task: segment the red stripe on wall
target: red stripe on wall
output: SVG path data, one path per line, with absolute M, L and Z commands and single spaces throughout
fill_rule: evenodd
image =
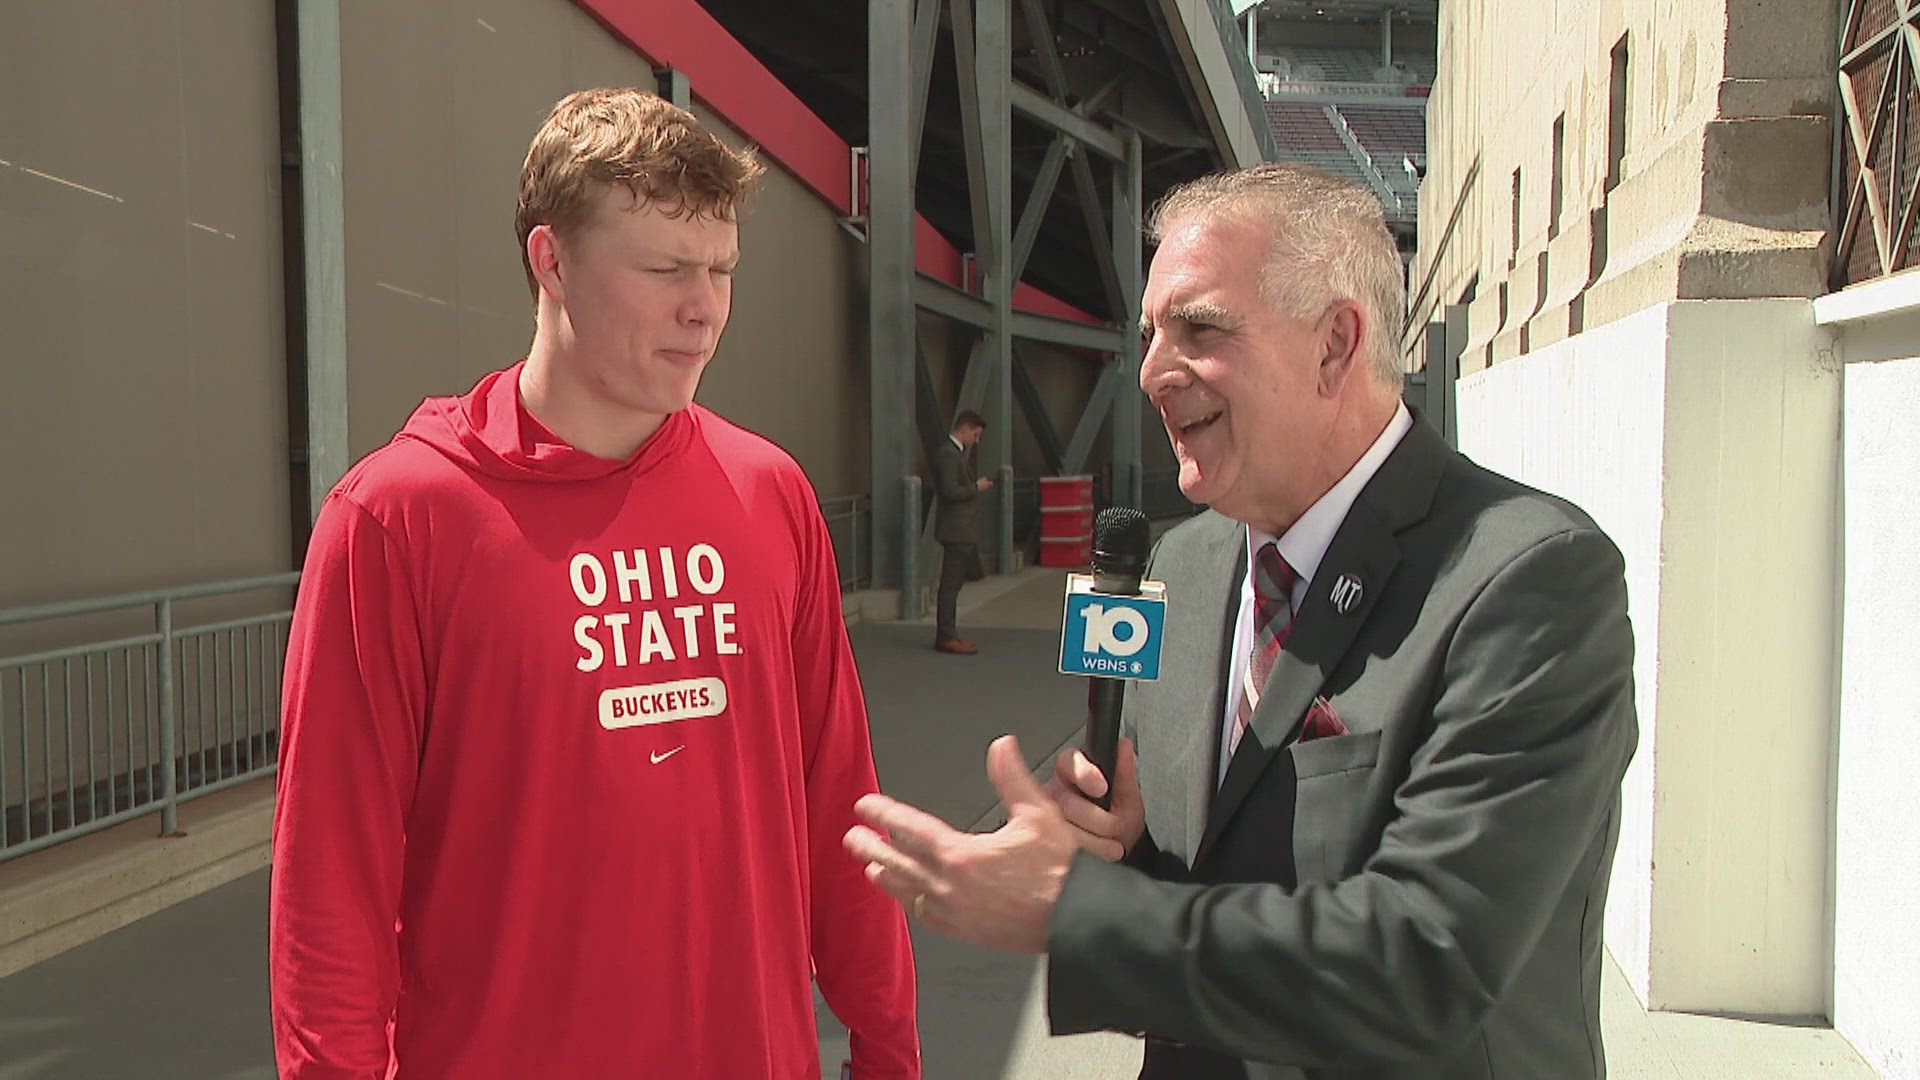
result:
M 656 64 L 685 73 L 695 96 L 843 216 L 849 214 L 851 148 L 694 0 L 573 0 L 618 39 Z M 916 269 L 956 287 L 962 284 L 962 254 L 923 217 L 916 215 Z M 1013 300 L 1017 309 L 1093 325 L 1102 321 L 1029 285 L 1017 285 Z

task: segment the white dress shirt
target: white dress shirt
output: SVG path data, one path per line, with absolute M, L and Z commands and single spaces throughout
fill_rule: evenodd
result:
M 1297 576 L 1290 598 L 1294 612 L 1300 609 L 1310 585 L 1334 537 L 1359 494 L 1412 427 L 1412 415 L 1402 402 L 1388 424 L 1365 454 L 1277 540 L 1278 551 Z M 1229 679 L 1220 732 L 1220 754 L 1216 784 L 1223 781 L 1230 759 L 1228 748 L 1232 738 L 1234 718 L 1243 697 L 1254 633 L 1252 624 L 1255 600 L 1254 570 L 1258 550 L 1275 538 L 1250 526 L 1247 530 L 1247 567 L 1242 582 Z

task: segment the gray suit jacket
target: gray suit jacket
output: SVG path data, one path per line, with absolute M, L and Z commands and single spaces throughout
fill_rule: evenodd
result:
M 935 539 L 942 544 L 977 544 L 977 509 L 980 494 L 971 460 L 955 446 L 951 439 L 942 437 L 934 461 L 934 483 L 938 506 L 934 532 Z
M 1136 742 L 1149 831 L 1121 865 L 1077 855 L 1049 929 L 1049 1014 L 1055 1034 L 1110 1028 L 1149 1035 L 1143 1077 L 1273 1080 L 1597 1080 L 1605 1071 L 1599 1022 L 1603 911 L 1619 823 L 1619 784 L 1637 742 L 1623 562 L 1615 547 L 1578 508 L 1476 467 L 1418 421 L 1354 504 L 1318 570 L 1249 728 L 1216 791 L 1217 759 L 1233 625 L 1245 562 L 1245 526 L 1210 512 L 1173 530 L 1156 549 L 1148 576 L 1166 582 L 1169 605 L 1161 679 L 1128 687 L 1122 727 Z M 1324 697 L 1351 733 L 1298 742 L 1294 734 L 1316 697 Z M 1330 594 L 1350 574 L 1364 592 L 1344 615 Z

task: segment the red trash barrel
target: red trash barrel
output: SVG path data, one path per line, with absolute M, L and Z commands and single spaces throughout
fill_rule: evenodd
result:
M 1092 475 L 1039 477 L 1040 550 L 1039 565 L 1051 567 L 1084 567 L 1090 563 L 1094 504 Z

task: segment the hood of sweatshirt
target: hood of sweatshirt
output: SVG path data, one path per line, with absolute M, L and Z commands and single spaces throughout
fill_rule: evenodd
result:
M 540 482 L 572 482 L 596 480 L 621 473 L 638 474 L 667 459 L 688 443 L 696 427 L 695 406 L 669 414 L 656 432 L 625 460 L 603 458 L 572 447 L 528 412 L 517 389 L 524 361 L 485 376 L 464 396 L 425 399 L 407 421 L 398 437 L 423 442 L 457 463 L 490 476 Z

